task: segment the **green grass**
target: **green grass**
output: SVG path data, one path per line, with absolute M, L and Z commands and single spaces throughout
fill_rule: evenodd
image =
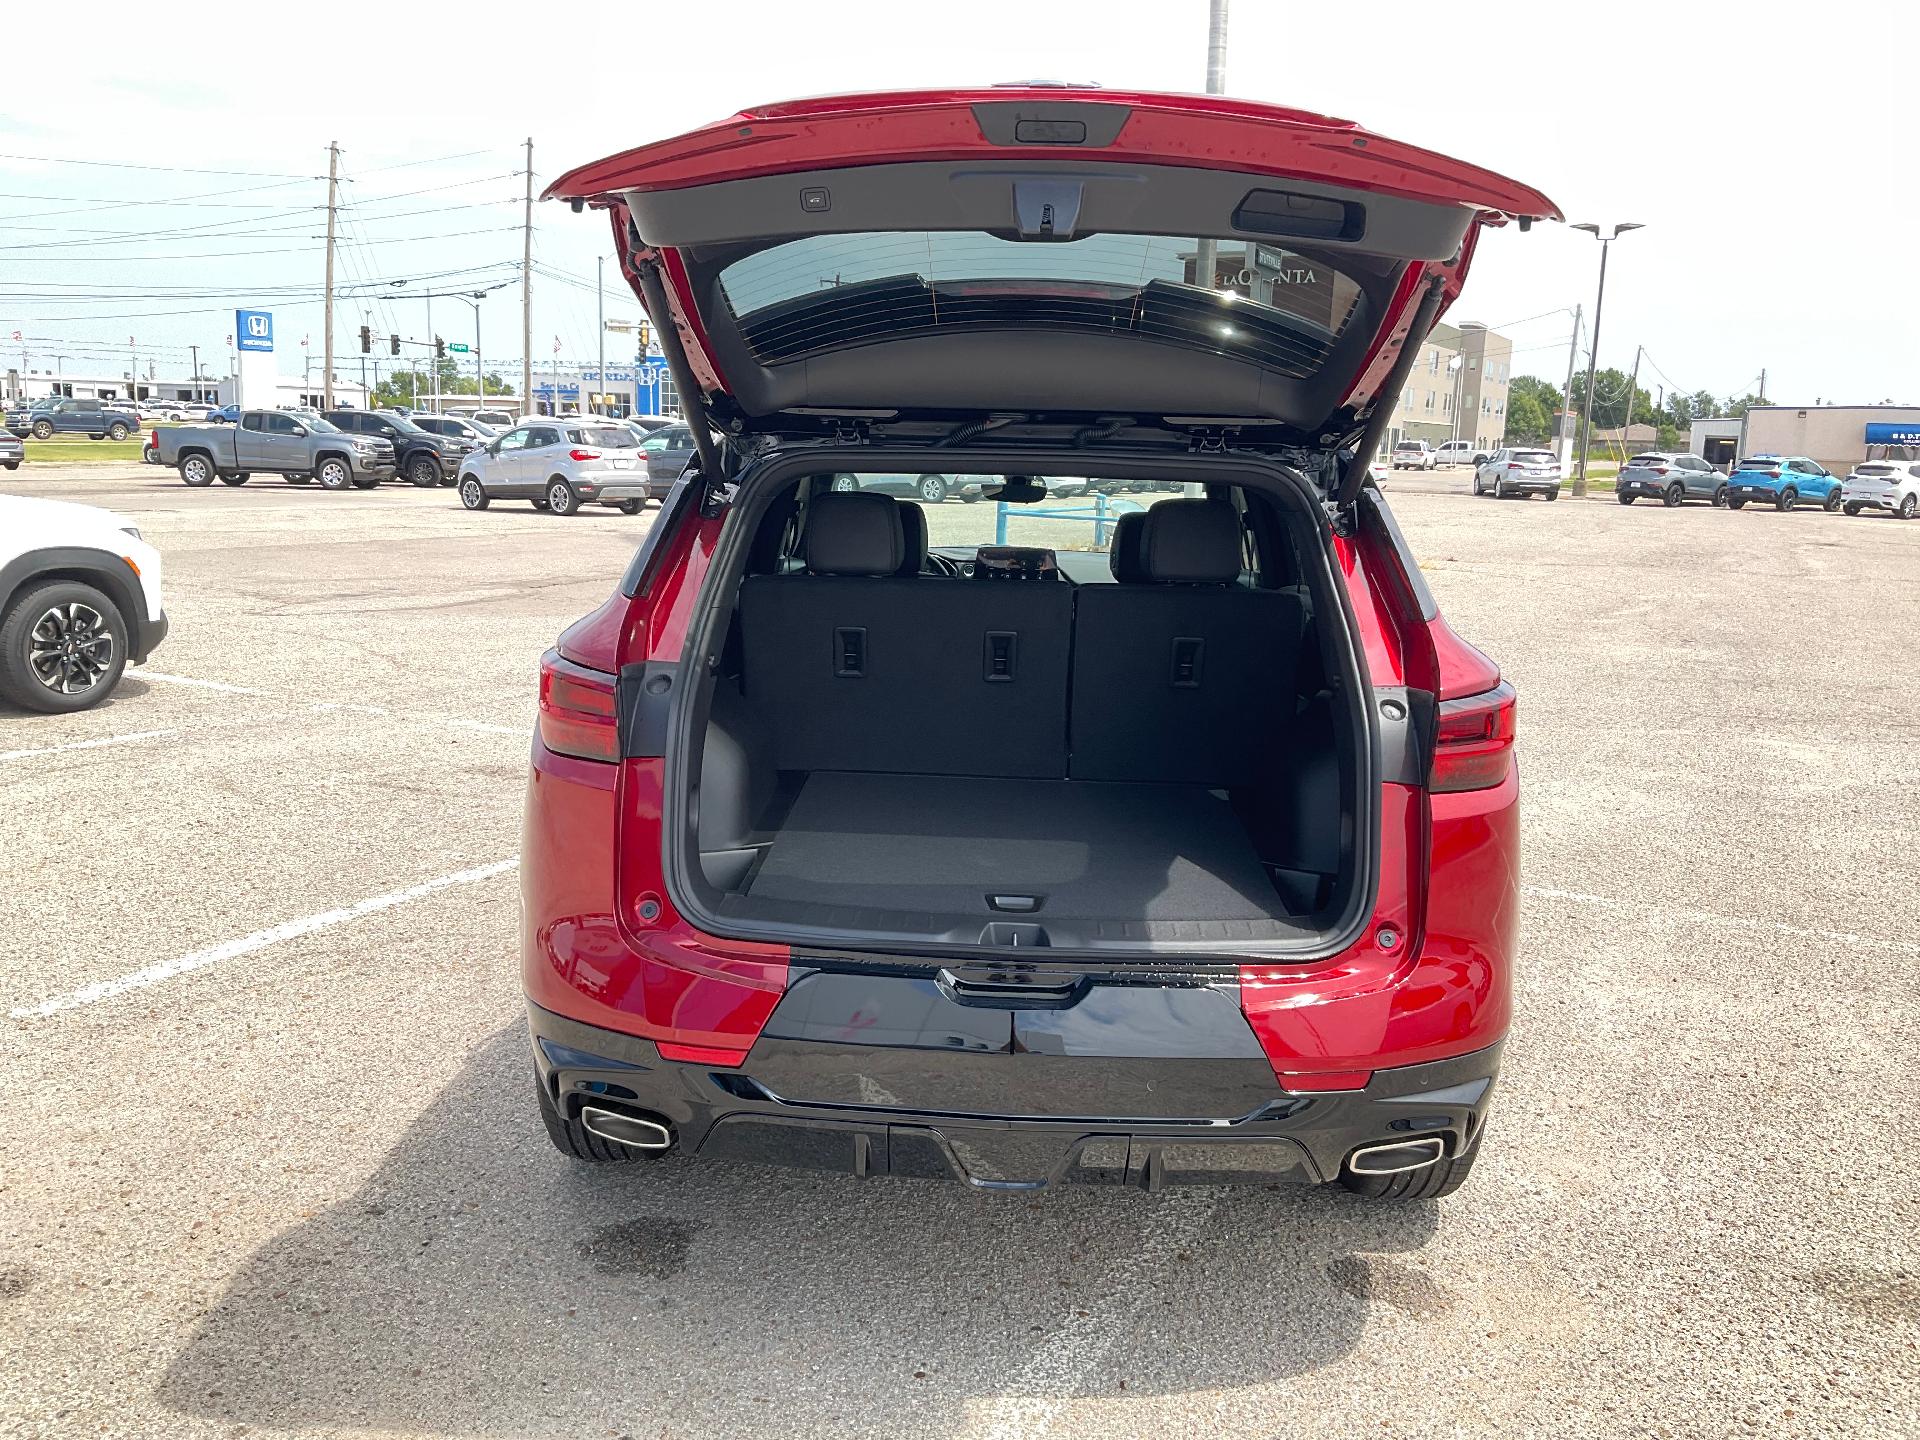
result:
M 78 435 L 56 435 L 45 440 L 29 438 L 25 440 L 26 463 L 87 464 L 139 462 L 145 441 L 143 434 L 136 434 L 125 441 L 94 440 Z

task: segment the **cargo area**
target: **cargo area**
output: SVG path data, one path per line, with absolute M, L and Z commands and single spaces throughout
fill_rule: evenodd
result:
M 851 493 L 806 483 L 768 509 L 745 559 L 711 685 L 700 695 L 687 874 L 701 910 L 742 933 L 1013 947 L 1229 948 L 1293 943 L 1323 932 L 1347 898 L 1355 841 L 1353 772 L 1363 748 L 1330 680 L 1317 595 L 1299 551 L 1301 530 L 1271 497 L 1247 497 L 1232 486 L 1120 508 L 1110 527 L 1052 528 L 1056 546 L 928 543 L 1009 526 L 987 506 L 922 506 L 868 490 Z

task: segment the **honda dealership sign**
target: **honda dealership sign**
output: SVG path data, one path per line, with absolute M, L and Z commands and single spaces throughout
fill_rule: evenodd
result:
M 274 347 L 272 317 L 270 312 L 251 310 L 236 310 L 235 333 L 237 348 L 242 351 L 272 351 Z

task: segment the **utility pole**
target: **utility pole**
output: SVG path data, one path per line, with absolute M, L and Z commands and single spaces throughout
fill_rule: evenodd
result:
M 1572 436 L 1575 428 L 1573 420 L 1573 401 L 1571 385 L 1577 359 L 1582 318 L 1582 308 L 1575 305 L 1573 335 L 1570 343 L 1565 382 L 1563 386 L 1563 407 L 1559 429 L 1560 437 L 1560 459 L 1563 474 L 1571 458 Z
M 339 149 L 337 142 L 330 142 L 325 263 L 325 306 L 323 370 L 323 409 L 334 409 L 333 381 L 334 359 L 334 317 L 333 313 L 335 250 L 337 207 L 337 164 Z M 236 366 L 236 401 L 238 397 L 237 370 Z
M 203 399 L 199 386 L 200 374 L 200 367 L 198 359 L 198 348 L 196 344 L 189 347 L 192 354 L 192 377 L 195 402 Z
M 1206 94 L 1224 94 L 1227 38 L 1228 0 L 1210 0 L 1206 76 Z M 1197 243 L 1195 284 L 1210 291 L 1215 287 L 1217 260 L 1217 243 L 1212 237 L 1200 237 Z
M 1766 396 L 1766 371 L 1764 367 L 1760 374 L 1759 380 L 1758 399 L 1764 403 Z
M 532 141 L 530 137 L 525 141 L 525 192 L 523 226 L 522 298 L 522 359 L 521 414 L 531 411 L 531 216 L 532 194 Z
M 1228 21 L 1228 0 L 1209 0 L 1209 12 L 1206 75 L 1206 94 L 1225 94 Z M 1208 235 L 1197 238 L 1195 285 L 1209 293 L 1215 289 L 1217 274 L 1217 241 Z M 1203 487 L 1198 482 L 1187 482 L 1183 488 L 1184 497 L 1197 498 L 1204 495 Z
M 1637 377 L 1643 351 L 1643 347 L 1637 345 L 1635 360 L 1631 374 L 1627 395 L 1627 405 L 1625 421 L 1622 429 L 1621 442 L 1624 451 L 1628 443 L 1625 431 L 1633 422 L 1634 409 L 1637 399 Z
M 596 381 L 600 393 L 604 394 L 606 379 L 604 296 L 604 256 L 596 256 L 597 292 L 598 369 Z

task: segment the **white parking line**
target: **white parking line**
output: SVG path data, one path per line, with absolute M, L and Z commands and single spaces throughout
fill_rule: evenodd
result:
M 90 1005 L 231 959 L 413 901 L 443 889 L 488 879 L 516 868 L 518 856 L 443 875 L 414 886 L 359 901 L 351 906 L 320 912 L 143 968 L 115 979 L 99 982 L 31 1005 L 10 1009 L 9 1017 L 18 1020 L 45 1018 L 64 1011 Z
M 88 740 L 65 743 L 46 747 L 0 751 L 0 762 L 144 741 L 176 734 L 176 729 L 158 729 Z
M 1920 943 L 1897 939 L 1722 914 L 1696 909 L 1658 905 L 1639 901 L 1545 887 L 1521 886 L 1521 894 L 1533 897 L 1562 900 L 1579 904 L 1640 912 L 1665 919 L 1770 931 L 1784 935 L 1830 942 L 1850 947 L 1890 950 L 1920 955 Z
M 220 682 L 156 672 L 141 668 L 134 672 L 135 678 L 185 686 L 209 689 L 232 694 L 257 695 L 264 693 L 256 689 Z

